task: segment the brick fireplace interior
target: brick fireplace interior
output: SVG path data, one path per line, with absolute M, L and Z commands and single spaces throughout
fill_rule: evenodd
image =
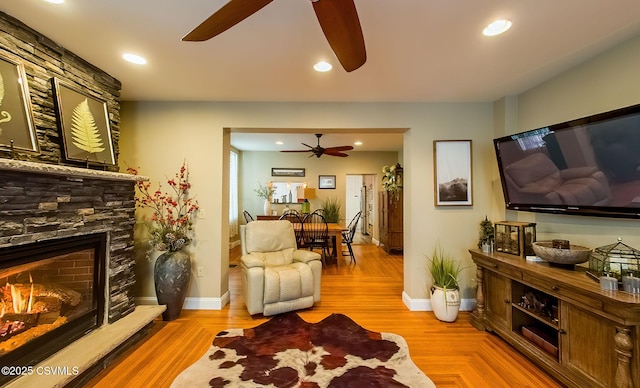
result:
M 35 365 L 102 324 L 104 313 L 105 290 L 104 271 L 107 233 L 96 233 L 88 235 L 46 240 L 34 243 L 0 249 L 0 364 L 6 366 Z M 11 375 L 1 375 L 0 385 L 10 380 Z

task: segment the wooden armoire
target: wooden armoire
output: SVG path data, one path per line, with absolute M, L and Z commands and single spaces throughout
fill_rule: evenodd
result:
M 379 241 L 387 253 L 392 250 L 403 251 L 403 197 L 401 192 L 398 196 L 391 195 L 386 191 L 381 191 L 378 196 L 379 210 Z

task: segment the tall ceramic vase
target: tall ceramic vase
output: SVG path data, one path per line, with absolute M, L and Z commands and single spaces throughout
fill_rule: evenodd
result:
M 264 207 L 263 212 L 264 210 L 264 215 L 271 215 L 271 203 L 270 199 L 266 198 L 264 203 Z
M 434 286 L 431 289 L 431 303 L 432 309 L 437 319 L 444 322 L 454 322 L 457 318 L 460 306 L 459 289 L 446 289 Z
M 191 276 L 191 261 L 190 257 L 187 253 L 180 251 L 171 252 L 167 251 L 159 256 L 156 260 L 154 270 L 154 277 L 157 300 L 159 305 L 166 305 L 166 310 L 162 313 L 164 321 L 171 321 L 178 318 L 182 310 Z

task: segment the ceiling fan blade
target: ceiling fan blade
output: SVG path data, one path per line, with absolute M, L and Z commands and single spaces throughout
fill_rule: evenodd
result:
M 321 27 L 328 42 L 344 69 L 348 72 L 355 70 L 361 66 L 366 62 L 366 56 L 365 45 L 360 23 L 355 5 L 353 0 L 312 0 L 313 7 Z
M 323 154 L 331 156 L 345 157 L 348 157 L 349 155 L 345 153 L 339 152 L 326 152 Z
M 355 148 L 352 146 L 340 146 L 336 147 L 329 147 L 325 148 L 325 152 L 345 151 L 353 150 Z
M 204 41 L 210 39 L 232 27 L 261 9 L 273 0 L 231 0 L 185 36 L 181 41 Z
M 314 152 L 311 150 L 282 150 L 279 152 Z

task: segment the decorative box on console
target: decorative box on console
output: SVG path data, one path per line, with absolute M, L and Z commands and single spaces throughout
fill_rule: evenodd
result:
M 625 244 L 619 238 L 617 243 L 604 246 L 594 249 L 589 258 L 589 272 L 597 277 L 608 276 L 616 278 L 619 282 L 623 281 L 635 284 L 637 282 L 634 278 L 640 278 L 640 251 Z M 632 288 L 638 288 L 636 285 Z
M 511 254 L 525 258 L 526 256 L 535 255 L 533 251 L 532 243 L 536 241 L 536 223 L 503 221 L 495 223 L 495 251 L 505 253 Z

